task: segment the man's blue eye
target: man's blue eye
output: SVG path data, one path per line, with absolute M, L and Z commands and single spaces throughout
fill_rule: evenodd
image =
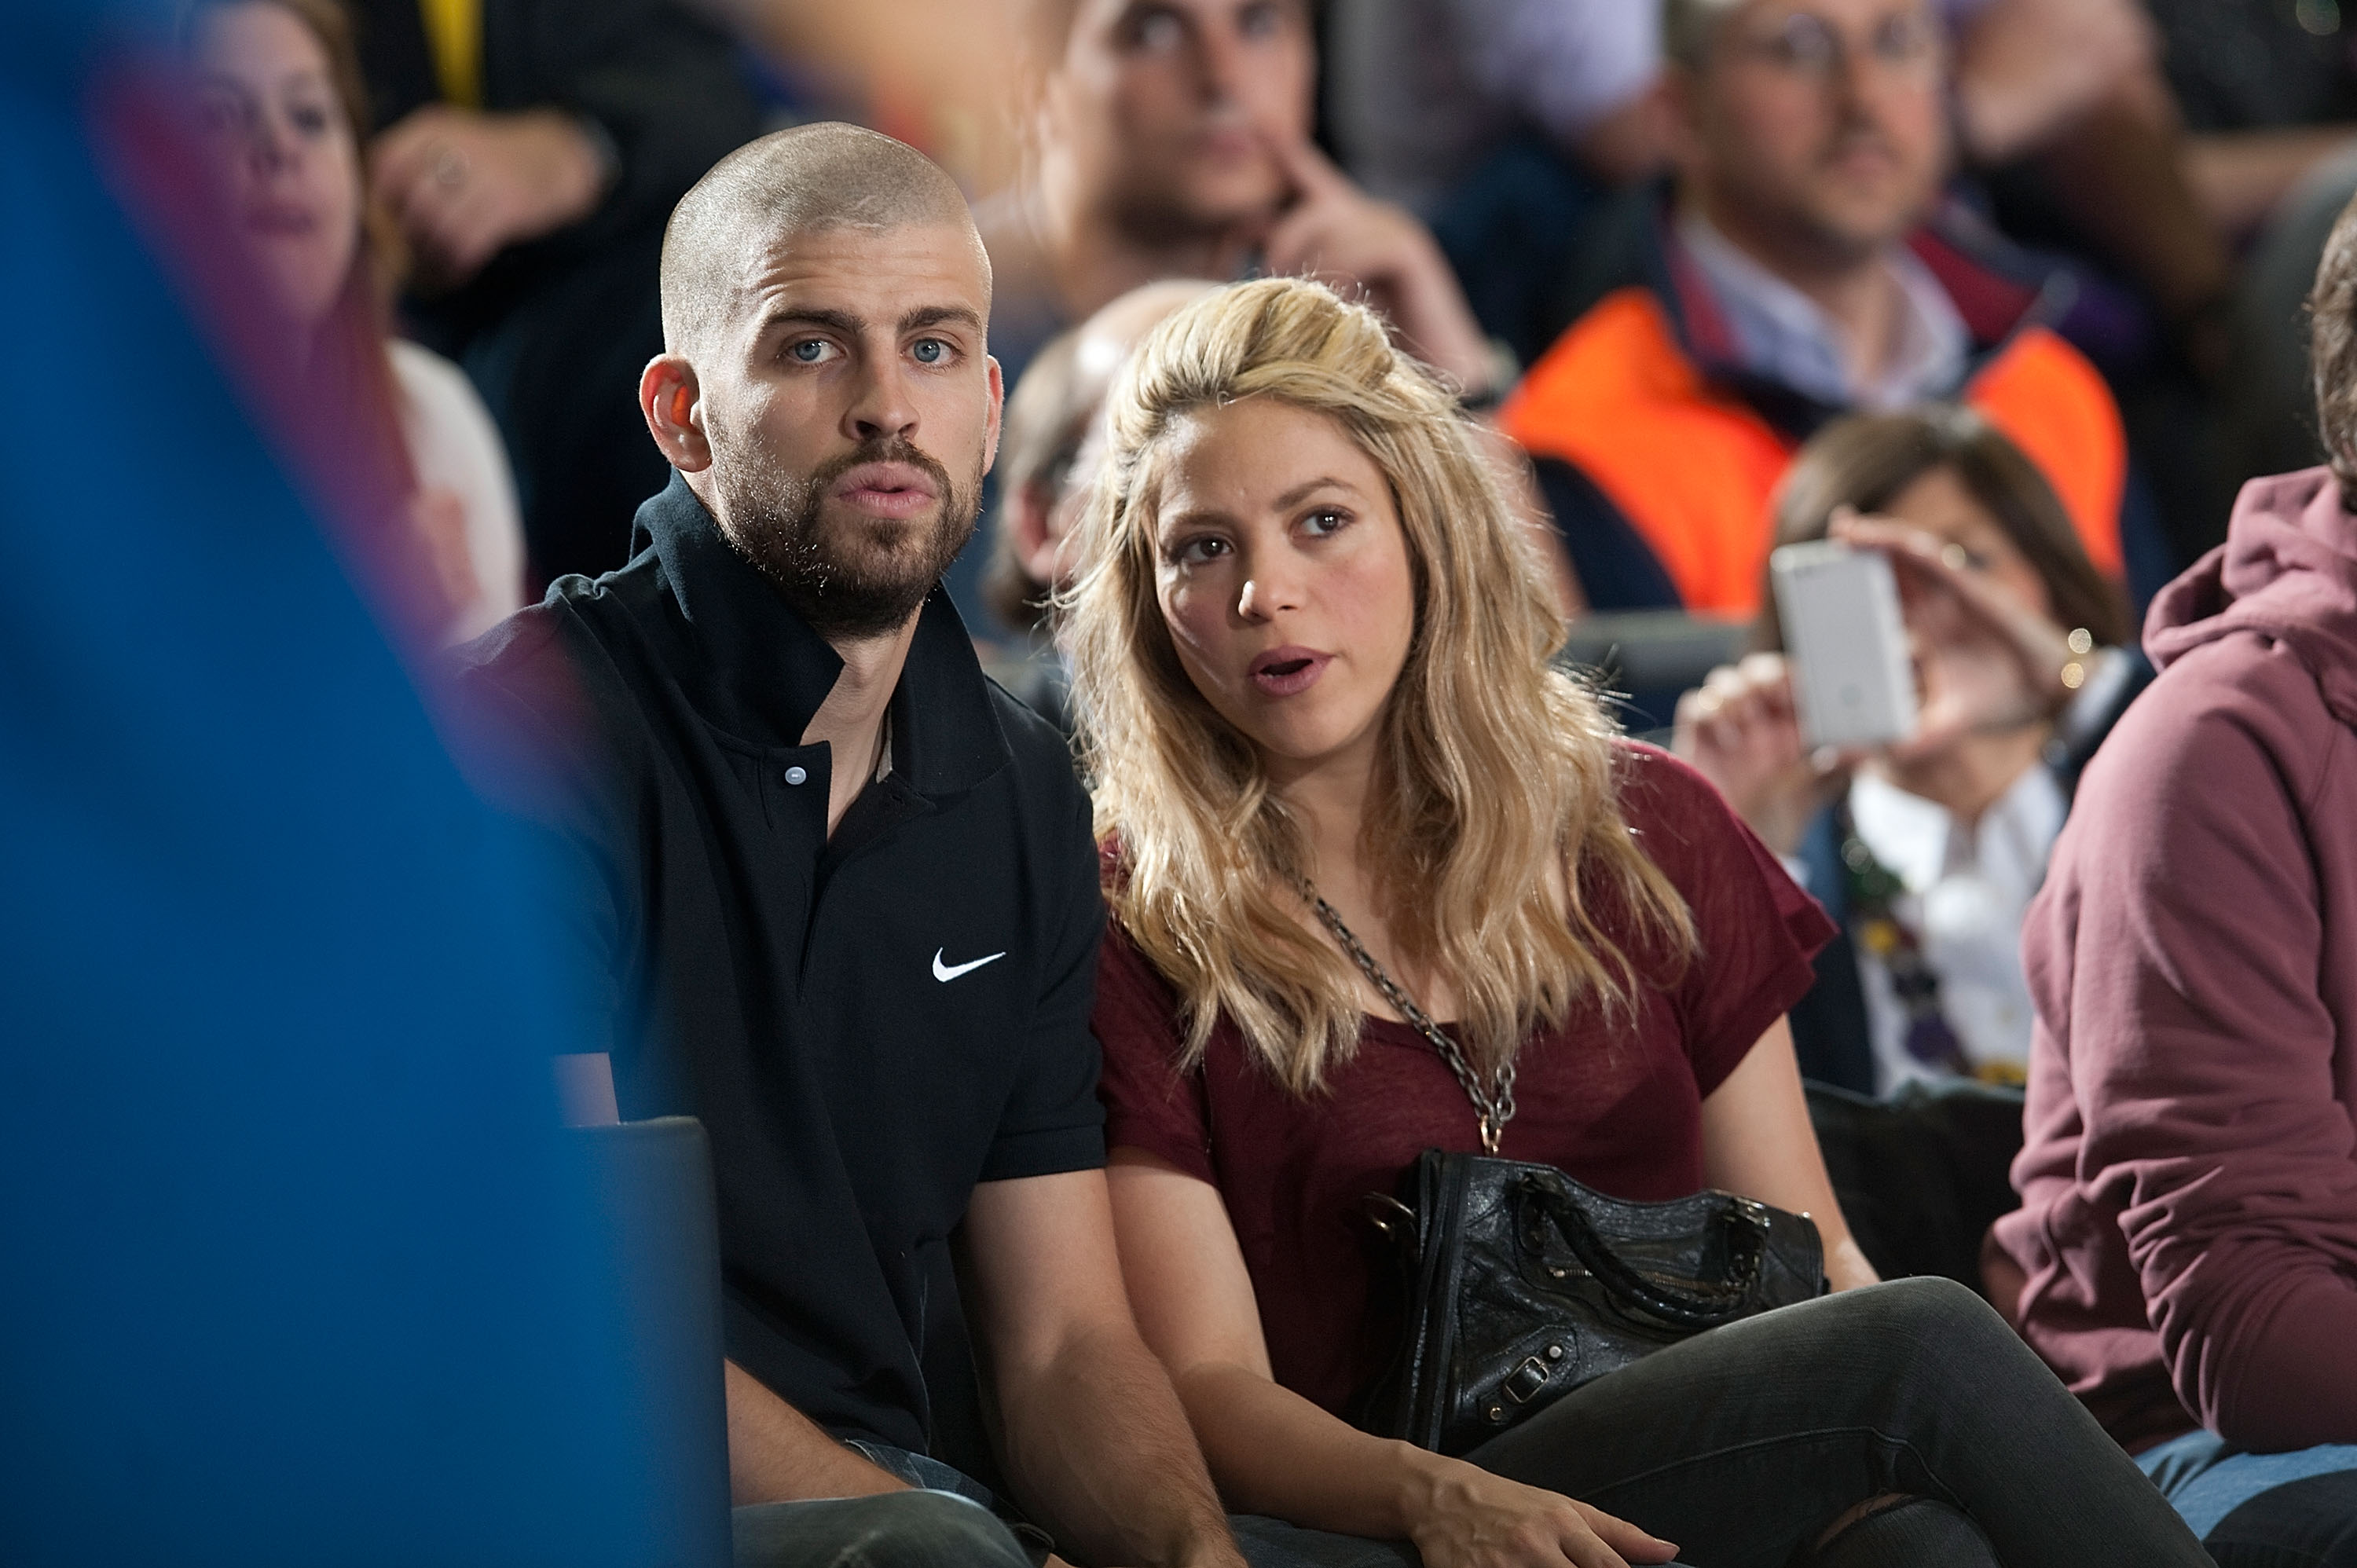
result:
M 805 363 L 818 363 L 827 347 L 823 340 L 802 340 L 791 347 L 790 352 L 798 361 Z
M 919 363 L 929 364 L 938 363 L 944 356 L 947 347 L 939 339 L 922 339 L 914 345 L 912 351 Z

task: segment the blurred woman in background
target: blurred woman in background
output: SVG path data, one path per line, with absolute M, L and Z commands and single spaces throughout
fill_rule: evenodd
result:
M 1777 543 L 1835 537 L 1887 553 L 1898 569 L 1922 702 L 1917 735 L 1874 755 L 1813 756 L 1803 742 L 1771 600 L 1756 639 L 1766 650 L 1716 672 L 1679 704 L 1673 749 L 1706 774 L 1848 934 L 1817 959 L 1819 984 L 1791 1015 L 1804 1075 L 1863 1092 L 1888 1093 L 1911 1079 L 1964 1077 L 2018 1083 L 2029 1053 L 2032 1010 L 2018 953 L 2020 924 L 2066 814 L 2078 771 L 2150 672 L 2133 651 L 2125 597 L 2089 561 L 2053 489 L 2014 444 L 1971 410 L 1945 407 L 1842 420 L 1807 444 L 1778 494 Z
M 429 640 L 457 641 L 478 635 L 522 605 L 524 556 L 514 484 L 495 426 L 458 368 L 389 332 L 385 228 L 370 207 L 361 159 L 366 105 L 348 20 L 330 0 L 231 0 L 201 5 L 191 21 L 188 42 L 211 163 L 222 178 L 235 231 L 247 244 L 269 308 L 296 340 L 306 397 L 358 425 L 360 462 L 376 471 L 347 478 L 379 505 L 363 509 L 379 521 L 356 525 L 377 536 L 347 541 L 407 625 Z

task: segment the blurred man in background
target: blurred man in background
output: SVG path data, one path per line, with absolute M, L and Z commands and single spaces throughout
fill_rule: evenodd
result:
M 1178 309 L 1219 285 L 1197 279 L 1175 279 L 1143 285 L 1124 295 L 1041 349 L 1008 398 L 996 473 L 998 494 L 983 588 L 993 613 L 1027 638 L 1023 661 L 1000 668 L 996 677 L 1033 710 L 1069 734 L 1065 668 L 1047 639 L 1048 598 L 1070 581 L 1069 539 L 1092 489 L 1103 445 L 1099 415 L 1114 378 L 1148 332 Z
M 1620 284 L 1568 328 L 1501 411 L 1502 426 L 1537 458 L 1541 483 L 1580 579 L 1598 608 L 1669 607 L 1739 617 L 1756 609 L 1769 534 L 1769 499 L 1799 442 L 1837 413 L 1957 396 L 1975 405 L 2040 463 L 2099 567 L 2118 574 L 2126 455 L 2117 410 L 2095 370 L 2044 326 L 2040 279 L 2006 274 L 1978 259 L 1960 238 L 1922 230 L 1949 164 L 1945 30 L 1929 0 L 1667 0 L 1664 99 L 1678 178 L 1670 199 L 1631 211 Z
M 414 263 L 405 317 L 421 341 L 463 364 L 499 422 L 518 474 L 533 574 L 539 583 L 570 571 L 594 575 L 622 563 L 633 509 L 664 482 L 664 467 L 645 443 L 634 399 L 638 371 L 662 348 L 655 276 L 662 226 L 673 204 L 715 161 L 757 132 L 758 110 L 729 39 L 668 0 L 351 0 L 379 134 L 371 153 L 376 195 L 395 220 Z
M 1411 350 L 1477 401 L 1501 393 L 1512 369 L 1499 365 L 1430 233 L 1405 209 L 1366 197 L 1310 143 L 1317 60 L 1308 0 L 1028 0 L 1025 40 L 1032 54 L 1025 112 L 1035 167 L 1025 188 L 982 216 L 1003 300 L 993 344 L 1013 377 L 1045 338 L 1138 285 L 1168 277 L 1235 278 L 1254 271 L 1308 274 L 1363 290 Z

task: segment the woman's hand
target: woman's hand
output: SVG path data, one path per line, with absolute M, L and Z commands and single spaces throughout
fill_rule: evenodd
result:
M 1813 819 L 1841 793 L 1860 754 L 1850 752 L 1811 753 L 1803 743 L 1786 661 L 1781 653 L 1757 653 L 1711 672 L 1703 686 L 1682 695 L 1676 709 L 1671 750 L 1714 783 L 1749 828 L 1779 856 L 1792 856 Z
M 565 228 L 594 212 L 609 179 L 602 156 L 576 119 L 554 110 L 484 113 L 436 104 L 416 110 L 377 137 L 371 155 L 373 191 L 400 226 L 427 279 L 444 287 L 462 285 L 504 248 Z
M 1625 1521 L 1563 1496 L 1508 1480 L 1463 1462 L 1433 1455 L 1424 1468 L 1422 1495 L 1411 1508 L 1411 1537 L 1427 1568 L 1596 1568 L 1667 1563 L 1677 1548 Z
M 1948 547 L 1929 532 L 1885 519 L 1863 517 L 1846 510 L 1835 514 L 1829 537 L 1857 548 L 1876 550 L 1891 561 L 1901 592 L 1905 621 L 1916 642 L 1923 700 L 1916 734 L 1889 749 L 1894 761 L 1920 761 L 1974 734 L 2015 729 L 2052 717 L 2071 695 L 2062 675 L 2075 656 L 2067 632 L 2006 588 L 1949 556 Z

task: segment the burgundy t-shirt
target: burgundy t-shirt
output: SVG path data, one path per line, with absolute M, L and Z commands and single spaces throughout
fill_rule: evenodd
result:
M 1219 1188 L 1243 1249 L 1277 1381 L 1340 1414 L 1388 1352 L 1392 1326 L 1367 1321 L 1372 1253 L 1360 1204 L 1366 1193 L 1394 1193 L 1405 1170 L 1428 1147 L 1479 1151 L 1478 1119 L 1462 1088 L 1427 1041 L 1407 1025 L 1369 1017 L 1358 1051 L 1315 1100 L 1297 1099 L 1250 1057 L 1229 1019 L 1215 1026 L 1200 1069 L 1182 1073 L 1176 994 L 1115 925 L 1102 947 L 1093 1026 L 1103 1044 L 1107 1144 L 1150 1153 Z M 1640 1201 L 1682 1197 L 1704 1186 L 1699 1108 L 1770 1026 L 1810 988 L 1812 956 L 1835 930 L 1700 775 L 1656 747 L 1621 744 L 1620 806 L 1639 843 L 1687 902 L 1700 950 L 1682 974 L 1644 990 L 1634 1016 L 1608 1025 L 1596 1006 L 1525 1042 L 1518 1057 L 1518 1112 L 1502 1137 L 1504 1157 L 1555 1165 L 1600 1191 Z M 1598 899 L 1597 919 L 1618 937 L 1627 915 Z M 1661 953 L 1635 950 L 1656 975 L 1665 974 Z

